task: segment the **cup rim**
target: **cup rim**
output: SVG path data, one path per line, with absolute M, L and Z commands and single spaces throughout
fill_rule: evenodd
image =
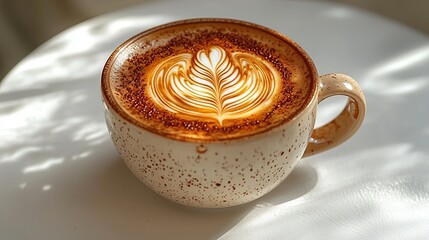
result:
M 303 114 L 316 100 L 319 81 L 319 77 L 314 63 L 310 57 L 301 46 L 291 39 L 277 31 L 258 24 L 236 19 L 222 18 L 194 18 L 175 21 L 159 25 L 141 32 L 133 36 L 118 46 L 110 55 L 103 68 L 101 76 L 101 89 L 103 102 L 107 105 L 119 116 L 136 127 L 153 133 L 157 135 L 175 140 L 199 143 L 226 142 L 259 136 L 282 126 L 288 125 Z M 130 45 L 142 37 L 152 33 L 166 28 L 195 23 L 227 23 L 240 25 L 257 29 L 258 31 L 262 31 L 280 39 L 285 42 L 301 54 L 312 76 L 312 84 L 310 87 L 310 94 L 301 107 L 291 118 L 286 118 L 279 122 L 268 127 L 261 131 L 222 139 L 209 139 L 193 138 L 180 135 L 166 134 L 162 131 L 158 129 L 153 129 L 136 120 L 124 111 L 117 102 L 113 96 L 110 85 L 110 70 L 116 59 L 119 54 Z

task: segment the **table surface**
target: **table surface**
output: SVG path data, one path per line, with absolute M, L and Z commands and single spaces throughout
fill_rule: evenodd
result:
M 429 44 L 427 37 L 407 27 L 364 11 L 327 2 L 297 1 L 229 1 L 219 2 L 167 2 L 144 4 L 92 19 L 69 29 L 53 38 L 26 57 L 5 77 L 0 89 L 0 239 L 257 239 L 429 239 Z M 148 189 L 133 176 L 122 162 L 111 143 L 105 126 L 99 89 L 101 70 L 105 61 L 116 46 L 132 36 L 148 28 L 175 20 L 196 17 L 229 17 L 254 22 L 278 30 L 298 42 L 310 54 L 320 73 L 341 72 L 354 76 L 364 90 L 368 106 L 367 116 L 363 125 L 356 135 L 346 143 L 328 152 L 304 159 L 288 178 L 278 187 L 266 196 L 245 205 L 224 209 L 198 209 L 180 206 L 162 198 Z M 343 98 L 321 103 L 318 125 L 340 110 Z

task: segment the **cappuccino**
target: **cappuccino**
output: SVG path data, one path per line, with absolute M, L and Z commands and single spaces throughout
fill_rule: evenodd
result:
M 340 144 L 353 135 L 363 121 L 366 107 L 365 99 L 359 86 L 351 77 L 343 74 L 328 74 L 319 77 L 313 63 L 304 50 L 291 40 L 277 32 L 255 24 L 226 19 L 190 19 L 163 25 L 137 35 L 116 48 L 105 64 L 101 79 L 101 86 L 106 124 L 115 147 L 129 169 L 151 189 L 170 200 L 190 206 L 214 208 L 239 205 L 256 199 L 268 193 L 285 179 L 303 156 L 308 156 L 327 150 Z M 349 100 L 342 112 L 333 120 L 322 127 L 314 129 L 318 102 L 335 95 L 346 95 Z
M 117 56 L 116 62 L 110 71 L 109 87 L 113 95 L 107 97 L 112 98 L 115 108 L 133 123 L 155 133 L 175 139 L 202 142 L 234 139 L 264 132 L 294 118 L 311 100 L 315 85 L 308 62 L 293 43 L 287 44 L 273 32 L 267 29 L 258 29 L 246 24 L 232 24 L 227 21 L 211 22 L 201 21 L 166 25 L 142 33 L 124 46 L 125 50 Z

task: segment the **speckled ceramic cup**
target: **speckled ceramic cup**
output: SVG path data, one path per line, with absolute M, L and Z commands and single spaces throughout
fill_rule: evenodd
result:
M 175 202 L 194 207 L 215 208 L 234 206 L 254 200 L 271 191 L 289 175 L 301 158 L 326 150 L 338 145 L 351 137 L 360 126 L 364 118 L 366 107 L 365 99 L 359 86 L 352 78 L 342 74 L 331 74 L 319 76 L 310 58 L 301 47 L 288 38 L 277 32 L 258 25 L 235 20 L 219 19 L 193 19 L 168 24 L 144 32 L 130 39 L 116 49 L 109 58 L 103 70 L 101 87 L 105 110 L 105 116 L 110 135 L 117 150 L 132 173 L 152 190 Z M 120 80 L 117 75 L 124 62 L 138 50 L 137 46 L 144 48 L 149 46 L 136 44 L 142 39 L 150 37 L 166 29 L 173 31 L 183 27 L 192 28 L 193 24 L 217 25 L 226 23 L 230 26 L 238 26 L 249 32 L 263 32 L 265 38 L 274 38 L 279 48 L 283 46 L 292 49 L 294 55 L 300 57 L 299 67 L 306 69 L 309 82 L 303 104 L 292 116 L 265 127 L 260 131 L 253 132 L 241 136 L 224 134 L 219 138 L 191 138 L 187 135 L 175 134 L 166 134 L 167 124 L 154 127 L 138 121 L 137 117 L 124 110 L 116 98 L 112 84 L 113 79 Z M 345 108 L 334 120 L 319 128 L 314 129 L 318 102 L 333 95 L 346 95 L 349 99 Z M 235 30 L 234 34 L 246 34 Z

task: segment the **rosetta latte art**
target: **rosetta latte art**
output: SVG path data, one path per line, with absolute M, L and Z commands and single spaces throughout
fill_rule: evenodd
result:
M 229 119 L 245 118 L 262 110 L 271 104 L 273 98 L 279 90 L 280 78 L 276 70 L 261 58 L 248 53 L 236 52 L 230 53 L 218 46 L 213 46 L 206 50 L 201 50 L 196 55 L 185 53 L 169 57 L 158 64 L 151 72 L 148 83 L 148 94 L 155 104 L 168 111 L 179 114 L 189 119 L 202 120 L 216 119 L 221 126 L 224 120 Z

